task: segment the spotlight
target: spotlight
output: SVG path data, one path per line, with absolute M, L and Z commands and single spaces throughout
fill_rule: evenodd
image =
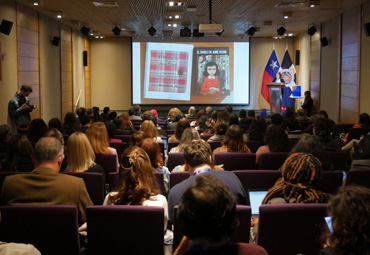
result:
M 155 36 L 156 32 L 156 29 L 152 26 L 147 30 L 150 36 Z
M 277 29 L 277 32 L 279 36 L 283 36 L 285 34 L 286 30 L 284 26 L 281 26 L 281 27 Z
M 184 29 L 180 29 L 180 37 L 191 37 L 191 30 L 187 27 L 182 28 Z
M 313 36 L 316 32 L 317 30 L 315 25 L 311 25 L 313 26 L 309 27 L 308 31 L 307 29 L 307 34 L 310 34 L 308 35 Z
M 255 26 L 250 27 L 247 31 L 247 33 L 249 36 L 253 36 L 257 30 Z
M 119 36 L 121 32 L 121 30 L 118 26 L 117 23 L 116 25 L 112 30 L 112 31 L 115 36 Z
M 89 35 L 90 29 L 88 27 L 84 26 L 83 26 L 80 30 L 84 36 L 85 36 Z
M 327 37 L 322 37 L 321 39 L 320 37 L 321 46 L 324 47 L 328 46 L 329 45 L 329 41 Z

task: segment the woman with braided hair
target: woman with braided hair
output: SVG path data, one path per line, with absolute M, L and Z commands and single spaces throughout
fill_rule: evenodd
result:
M 326 203 L 328 200 L 330 195 L 316 190 L 316 186 L 321 176 L 322 167 L 319 160 L 311 154 L 303 153 L 294 153 L 287 158 L 282 168 L 282 176 L 269 191 L 263 201 L 263 204 L 292 203 Z
M 119 169 L 119 183 L 117 189 L 119 191 L 111 192 L 105 198 L 103 205 L 132 205 L 155 206 L 159 206 L 164 208 L 164 229 L 167 229 L 168 215 L 168 207 L 166 198 L 162 195 L 160 193 L 159 187 L 155 176 L 154 175 L 150 159 L 146 152 L 142 148 L 135 146 L 131 146 L 123 152 Z

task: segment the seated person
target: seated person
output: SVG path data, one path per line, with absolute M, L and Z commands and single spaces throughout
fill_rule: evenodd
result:
M 250 154 L 250 150 L 243 140 L 243 132 L 240 126 L 238 125 L 230 125 L 227 130 L 224 138 L 221 144 L 222 146 L 223 147 L 216 148 L 213 153 L 216 154 L 216 153 L 231 152 L 249 152 Z
M 331 216 L 332 226 L 333 232 L 326 234 L 326 244 L 324 245 L 325 249 L 321 250 L 320 255 L 329 255 L 360 254 L 370 254 L 370 189 L 358 186 L 344 186 L 339 189 L 337 194 L 332 197 L 328 204 L 328 215 Z
M 194 180 L 197 175 L 208 174 L 214 175 L 219 179 L 223 181 L 230 189 L 232 193 L 237 199 L 237 204 L 245 205 L 249 204 L 248 198 L 244 189 L 242 185 L 237 176 L 233 173 L 229 171 L 220 171 L 212 170 L 213 161 L 212 152 L 209 144 L 205 141 L 201 139 L 193 140 L 190 145 L 184 148 L 185 167 L 189 173 L 190 177 L 186 179 L 180 183 L 171 188 L 168 196 L 169 212 L 169 218 L 173 223 L 173 210 L 174 206 L 178 205 L 183 194 L 186 189 L 193 184 Z
M 367 135 L 359 142 L 357 146 L 357 150 L 358 154 L 357 159 L 352 160 L 352 162 L 350 170 L 366 169 L 370 169 L 370 135 Z
M 260 246 L 246 243 L 231 243 L 230 237 L 238 226 L 238 221 L 236 215 L 236 200 L 229 188 L 225 185 L 223 181 L 212 175 L 199 175 L 194 180 L 194 184 L 187 189 L 182 197 L 179 207 L 178 214 L 179 227 L 185 236 L 174 255 L 185 254 L 225 254 L 229 255 L 238 254 L 245 254 L 264 255 L 268 253 Z

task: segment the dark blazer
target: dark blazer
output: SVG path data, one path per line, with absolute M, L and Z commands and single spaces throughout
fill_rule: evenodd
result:
M 86 221 L 86 207 L 93 205 L 89 195 L 87 192 L 85 184 L 82 178 L 78 178 L 73 176 L 56 173 L 53 169 L 42 167 L 38 167 L 28 174 L 18 174 L 6 177 L 4 181 L 1 197 L 1 203 L 7 205 L 15 205 L 34 204 L 47 205 L 76 205 L 79 213 L 80 224 Z

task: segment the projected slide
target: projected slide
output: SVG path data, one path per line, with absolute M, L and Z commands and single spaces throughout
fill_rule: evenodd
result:
M 132 77 L 133 81 L 132 92 L 133 104 L 242 104 L 249 104 L 249 42 L 148 42 L 133 42 L 132 47 Z

